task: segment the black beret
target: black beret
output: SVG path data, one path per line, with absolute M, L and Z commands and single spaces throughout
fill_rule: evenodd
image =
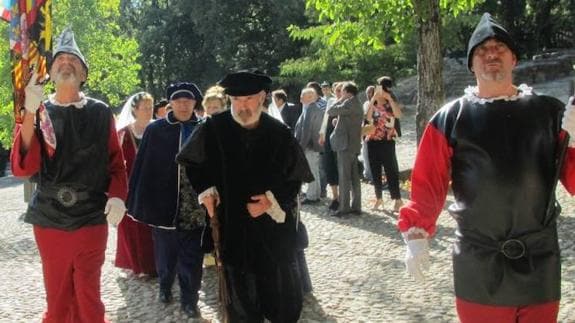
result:
M 488 39 L 494 38 L 506 44 L 515 55 L 517 60 L 519 57 L 519 52 L 516 45 L 511 36 L 500 24 L 495 21 L 489 13 L 484 13 L 481 19 L 475 29 L 468 43 L 467 60 L 469 70 L 472 71 L 472 66 L 473 52 L 476 47 Z
M 197 86 L 193 83 L 189 82 L 177 82 L 169 85 L 166 90 L 166 96 L 169 101 L 174 100 L 180 98 L 187 98 L 195 100 L 200 102 L 203 100 L 203 96 L 201 92 Z
M 267 93 L 270 91 L 272 80 L 270 77 L 259 71 L 242 70 L 240 71 L 227 74 L 223 79 L 217 83 L 224 88 L 224 93 L 231 96 L 246 96 L 255 94 L 263 90 Z

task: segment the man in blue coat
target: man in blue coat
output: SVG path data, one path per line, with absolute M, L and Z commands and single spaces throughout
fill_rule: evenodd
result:
M 194 113 L 194 107 L 202 102 L 202 94 L 195 84 L 187 82 L 180 82 L 167 86 L 167 95 L 172 109 L 165 118 L 150 124 L 145 130 L 130 179 L 128 203 L 128 213 L 133 215 L 135 219 L 153 227 L 154 252 L 160 287 L 160 302 L 169 303 L 172 299 L 171 289 L 177 272 L 179 280 L 181 295 L 180 302 L 183 311 L 190 317 L 199 317 L 200 313 L 197 306 L 199 289 L 201 285 L 203 254 L 200 243 L 203 231 L 206 225 L 206 212 L 198 203 L 197 196 L 190 183 L 183 167 L 175 163 L 175 157 L 185 140 L 192 132 L 197 123 Z

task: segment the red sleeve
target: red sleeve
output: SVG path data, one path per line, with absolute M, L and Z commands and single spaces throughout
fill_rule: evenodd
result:
M 14 131 L 14 140 L 11 152 L 10 160 L 11 164 L 11 171 L 14 176 L 22 177 L 31 176 L 39 171 L 41 164 L 41 152 L 40 150 L 41 146 L 38 138 L 34 134 L 30 147 L 26 153 L 21 153 L 22 140 L 21 139 L 21 124 L 16 124 Z
M 109 167 L 110 183 L 108 189 L 108 197 L 117 197 L 125 201 L 127 197 L 127 177 L 125 163 L 122 151 L 116 131 L 114 118 L 112 116 L 110 123 L 109 139 L 108 143 L 109 159 Z
M 565 154 L 562 167 L 561 174 L 560 178 L 561 182 L 565 188 L 571 195 L 575 195 L 575 147 L 569 146 Z M 563 130 L 560 134 L 560 138 L 562 141 L 565 136 L 565 132 Z M 568 140 L 574 140 L 573 138 Z
M 425 130 L 419 146 L 411 179 L 411 199 L 400 211 L 398 222 L 398 227 L 401 232 L 405 232 L 412 227 L 418 227 L 427 231 L 430 236 L 434 234 L 436 229 L 436 222 L 439 215 L 444 206 L 447 194 L 450 179 L 451 157 L 453 152 L 444 135 L 430 123 Z

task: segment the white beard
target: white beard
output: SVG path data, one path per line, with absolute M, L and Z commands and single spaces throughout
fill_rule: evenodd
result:
M 243 127 L 246 128 L 252 128 L 251 126 L 256 125 L 259 120 L 261 116 L 262 110 L 263 112 L 263 107 L 260 107 L 257 111 L 257 112 L 252 115 L 246 120 L 242 119 L 239 115 L 236 114 L 232 106 L 231 110 L 231 114 L 234 120 L 235 121 Z

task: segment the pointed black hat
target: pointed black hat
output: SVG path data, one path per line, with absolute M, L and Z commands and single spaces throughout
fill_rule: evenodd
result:
M 468 43 L 467 60 L 469 70 L 472 71 L 472 65 L 473 53 L 476 47 L 488 39 L 494 38 L 506 44 L 515 55 L 517 60 L 519 59 L 519 52 L 516 44 L 507 30 L 497 23 L 489 13 L 484 13 L 481 19 L 475 29 Z
M 78 57 L 86 69 L 86 74 L 88 71 L 88 65 L 85 58 L 80 51 L 75 40 L 74 34 L 70 27 L 66 27 L 62 33 L 58 37 L 56 41 L 55 48 L 53 55 L 54 60 L 59 54 L 63 53 L 67 53 L 72 54 Z

